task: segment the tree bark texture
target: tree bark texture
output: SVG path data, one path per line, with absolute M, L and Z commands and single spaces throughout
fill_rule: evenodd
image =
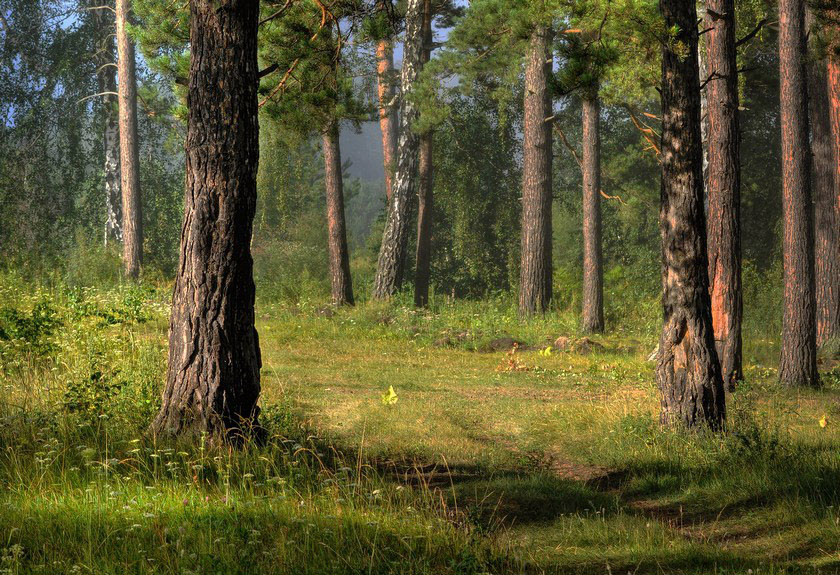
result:
M 322 145 L 325 164 L 325 179 L 328 229 L 328 244 L 332 302 L 336 305 L 353 305 L 354 301 L 349 261 L 349 254 L 346 231 L 341 156 L 339 140 L 339 126 L 337 120 L 332 119 L 322 135 Z
M 409 97 L 422 67 L 423 36 L 422 32 L 423 0 L 408 0 L 406 14 L 406 27 L 401 81 L 402 87 L 399 118 L 399 146 L 397 164 L 393 182 L 393 190 L 388 209 L 374 284 L 373 297 L 380 300 L 388 299 L 398 292 L 402 284 L 408 237 L 411 202 L 418 192 L 419 137 L 411 128 L 420 113 Z
M 601 211 L 600 143 L 600 104 L 596 91 L 584 97 L 582 113 L 583 133 L 582 167 L 583 185 L 583 292 L 582 327 L 584 332 L 599 333 L 604 331 L 603 294 L 602 221 Z
M 784 237 L 783 244 L 784 285 L 784 305 L 782 343 L 779 377 L 782 384 L 789 386 L 815 386 L 819 384 L 816 360 L 816 323 L 814 257 L 814 232 L 811 181 L 811 168 L 806 70 L 807 50 L 805 28 L 805 0 L 779 0 L 780 96 L 780 119 L 782 134 L 782 164 Z
M 707 224 L 710 291 L 715 342 L 725 386 L 731 391 L 742 378 L 742 315 L 740 197 L 740 145 L 738 80 L 736 56 L 735 0 L 707 0 L 706 30 L 707 59 L 711 76 L 706 88 L 708 123 L 708 220 Z
M 840 55 L 834 54 L 827 59 L 826 90 L 829 142 L 831 149 L 831 167 L 832 189 L 826 188 L 826 181 L 816 186 L 816 245 L 817 317 L 817 344 L 822 345 L 834 338 L 840 337 Z M 815 161 L 822 162 L 826 159 L 820 159 L 824 151 L 815 152 Z
M 697 60 L 698 36 L 695 0 L 660 0 L 660 7 L 667 29 L 678 27 L 678 37 L 664 44 L 662 55 L 662 177 L 660 219 L 662 261 L 664 322 L 655 377 L 661 393 L 661 420 L 663 424 L 689 428 L 700 426 L 721 429 L 725 420 L 725 396 L 714 341 L 708 284 L 707 255 L 702 166 L 702 146 L 700 128 L 700 97 Z M 687 47 L 689 56 L 682 53 Z
M 424 307 L 428 304 L 430 277 L 431 251 L 431 239 L 433 208 L 433 144 L 434 134 L 430 129 L 420 136 L 418 214 L 414 301 L 416 307 Z M 423 39 L 424 44 L 422 58 L 424 65 L 429 62 L 431 56 L 433 36 L 432 27 L 432 0 L 424 0 Z
M 135 51 L 133 41 L 128 35 L 126 27 L 131 14 L 131 0 L 116 0 L 116 30 L 117 34 L 119 86 L 118 90 L 119 110 L 120 165 L 121 175 L 123 254 L 124 273 L 133 280 L 138 277 L 142 263 L 143 240 L 142 219 L 142 209 L 139 172 L 139 156 Z
M 530 36 L 525 67 L 523 158 L 523 182 L 519 308 L 520 315 L 527 316 L 545 312 L 550 304 L 552 285 L 552 133 L 551 129 L 552 103 L 548 83 L 552 70 L 552 30 L 546 25 L 538 24 L 533 29 Z
M 172 306 L 169 337 L 169 363 L 162 407 L 152 427 L 157 434 L 226 433 L 236 436 L 243 427 L 256 425 L 261 362 L 257 332 L 255 328 L 253 267 L 250 245 L 256 201 L 256 178 L 258 158 L 257 57 L 258 3 L 250 0 L 229 0 L 220 6 L 216 0 L 193 0 L 190 4 L 190 39 L 191 53 L 188 95 L 189 113 L 187 131 L 185 212 L 180 245 L 180 258 Z
M 815 212 L 815 266 L 817 347 L 824 345 L 833 335 L 832 322 L 836 320 L 836 313 L 840 291 L 840 245 L 837 238 L 840 233 L 840 221 L 836 218 L 837 188 L 835 182 L 835 165 L 831 129 L 826 60 L 810 60 L 808 68 L 808 86 L 813 164 L 812 169 Z
M 393 51 L 393 42 L 391 38 L 385 38 L 377 42 L 376 50 L 377 72 L 377 92 L 379 103 L 379 121 L 382 139 L 386 198 L 389 204 L 392 196 L 394 172 L 396 165 L 398 138 L 398 128 L 395 104 L 395 97 Z M 385 1 L 379 3 L 381 11 L 385 9 Z
M 97 33 L 96 55 L 98 92 L 102 94 L 104 167 L 104 194 L 106 213 L 104 240 L 106 246 L 111 242 L 120 242 L 122 238 L 122 200 L 120 194 L 120 158 L 118 118 L 119 114 L 117 98 L 113 94 L 117 92 L 117 68 L 116 49 L 114 41 L 114 21 L 109 10 L 105 8 L 92 9 L 94 23 Z M 100 0 L 93 0 L 92 8 L 101 4 Z

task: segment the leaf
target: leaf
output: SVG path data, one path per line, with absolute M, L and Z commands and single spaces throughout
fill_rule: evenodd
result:
M 828 419 L 826 414 L 823 414 L 823 415 L 819 421 L 819 424 L 821 428 L 826 428 L 828 424 Z
M 386 393 L 382 395 L 381 400 L 383 405 L 392 405 L 398 402 L 398 397 L 392 385 L 390 385 Z

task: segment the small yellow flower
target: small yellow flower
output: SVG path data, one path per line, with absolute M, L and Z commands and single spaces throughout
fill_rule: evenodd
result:
M 823 428 L 827 427 L 828 423 L 828 419 L 826 414 L 823 414 L 823 415 L 819 421 L 819 425 Z

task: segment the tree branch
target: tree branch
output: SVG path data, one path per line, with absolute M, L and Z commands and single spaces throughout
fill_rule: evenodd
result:
M 761 20 L 753 30 L 741 39 L 736 41 L 736 48 L 750 41 L 760 32 L 763 27 L 769 23 L 769 20 L 766 18 Z
M 109 95 L 118 96 L 118 92 L 109 91 L 105 91 L 99 93 L 90 95 L 83 98 L 77 101 L 77 105 L 78 104 L 89 99 L 96 98 L 96 97 Z
M 278 84 L 267 97 L 260 102 L 258 106 L 260 108 L 276 95 L 277 92 L 285 88 L 285 85 L 294 70 L 300 61 L 300 57 L 293 62 L 291 66 L 286 72 L 281 80 Z

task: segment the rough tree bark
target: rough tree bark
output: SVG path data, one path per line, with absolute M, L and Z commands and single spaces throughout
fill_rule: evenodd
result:
M 389 204 L 392 196 L 395 165 L 397 156 L 398 134 L 397 114 L 394 103 L 396 90 L 394 84 L 393 42 L 390 36 L 382 39 L 377 43 L 376 50 L 379 110 L 379 121 L 382 138 L 386 199 Z M 386 12 L 390 4 L 390 0 L 379 1 L 378 9 Z
M 523 167 L 523 182 L 519 311 L 520 315 L 527 316 L 545 312 L 550 302 L 552 287 L 551 221 L 552 193 L 552 136 L 550 118 L 552 114 L 552 102 L 548 87 L 548 82 L 552 69 L 552 31 L 547 25 L 539 24 L 532 29 L 526 58 L 524 102 Z
M 117 68 L 116 49 L 114 41 L 114 21 L 109 9 L 96 7 L 101 5 L 101 0 L 93 0 L 92 5 L 92 15 L 97 33 L 97 48 L 96 55 L 98 92 L 102 94 L 103 121 L 104 175 L 104 190 L 106 213 L 104 240 L 106 246 L 111 242 L 120 242 L 122 238 L 122 210 L 120 192 L 120 159 L 119 146 L 118 107 L 117 99 L 113 94 L 117 92 Z
M 834 44 L 827 60 L 826 91 L 829 137 L 831 148 L 831 170 L 833 187 L 830 191 L 823 185 L 818 184 L 816 202 L 816 224 L 817 324 L 817 343 L 821 346 L 831 339 L 840 337 L 840 56 L 833 51 L 838 48 Z M 834 11 L 834 18 L 840 17 L 840 11 Z
M 429 293 L 431 254 L 431 239 L 433 204 L 433 132 L 429 130 L 420 135 L 418 214 L 414 299 L 416 307 L 425 307 L 428 303 Z M 432 0 L 424 0 L 423 39 L 424 46 L 422 56 L 423 65 L 430 61 L 431 56 L 433 37 L 432 32 Z
M 332 119 L 322 134 L 322 143 L 325 166 L 325 179 L 328 229 L 328 244 L 332 302 L 336 305 L 353 305 L 354 301 L 350 271 L 345 218 L 341 155 L 339 141 L 339 126 L 336 119 Z
M 408 0 L 406 12 L 406 27 L 401 81 L 402 89 L 399 117 L 399 150 L 391 200 L 388 205 L 388 211 L 378 261 L 373 293 L 374 299 L 388 299 L 398 292 L 402 283 L 409 229 L 410 203 L 417 193 L 418 185 L 418 150 L 419 138 L 411 128 L 418 116 L 418 110 L 409 97 L 422 66 L 423 37 L 422 32 L 423 0 Z
M 708 127 L 708 172 L 706 181 L 708 193 L 708 220 L 707 224 L 710 291 L 715 342 L 725 387 L 734 391 L 736 382 L 742 380 L 742 319 L 740 221 L 740 146 L 738 81 L 736 55 L 735 0 L 708 0 L 705 27 L 709 31 L 706 35 L 707 59 L 711 77 L 706 87 Z
M 119 96 L 119 128 L 122 207 L 123 261 L 125 276 L 134 279 L 138 277 L 142 263 L 143 236 L 142 223 L 142 209 L 139 173 L 139 154 L 137 128 L 137 95 L 135 53 L 133 41 L 128 35 L 126 28 L 131 12 L 131 0 L 116 0 L 116 27 L 118 52 Z
M 837 310 L 840 305 L 840 241 L 840 222 L 837 218 L 836 206 L 838 193 L 835 181 L 835 165 L 831 129 L 826 60 L 813 60 L 809 62 L 808 73 L 809 108 L 811 124 L 811 143 L 813 158 L 813 184 L 815 215 L 815 266 L 817 346 L 821 346 L 831 338 L 836 327 Z
M 584 332 L 599 333 L 604 331 L 603 292 L 602 235 L 600 156 L 600 105 L 596 88 L 584 96 L 582 113 L 583 133 L 582 168 L 583 182 L 583 280 L 582 326 Z
M 816 327 L 814 253 L 814 232 L 810 164 L 809 121 L 806 82 L 806 61 L 807 55 L 804 0 L 779 0 L 780 97 L 780 120 L 782 132 L 782 165 L 784 234 L 783 247 L 784 282 L 784 306 L 782 344 L 779 377 L 782 384 L 789 386 L 819 386 L 816 358 Z
M 700 129 L 700 101 L 697 58 L 698 36 L 695 0 L 660 0 L 660 7 L 667 29 L 678 28 L 678 37 L 663 44 L 662 59 L 662 179 L 660 217 L 660 229 L 662 241 L 662 260 L 664 322 L 655 377 L 661 393 L 661 420 L 663 424 L 690 428 L 704 425 L 714 429 L 722 429 L 725 419 L 725 396 L 714 342 L 708 285 L 707 255 L 702 166 L 702 147 Z
M 258 158 L 257 57 L 258 3 L 251 0 L 228 0 L 221 10 L 215 0 L 191 0 L 190 5 L 190 63 L 188 97 L 189 115 L 187 128 L 185 213 L 180 244 L 180 258 L 172 306 L 169 340 L 169 365 L 161 410 L 152 427 L 157 434 L 187 434 L 203 432 L 236 436 L 243 427 L 256 425 L 261 363 L 257 332 L 255 328 L 253 267 L 250 245 L 256 201 L 256 178 Z

